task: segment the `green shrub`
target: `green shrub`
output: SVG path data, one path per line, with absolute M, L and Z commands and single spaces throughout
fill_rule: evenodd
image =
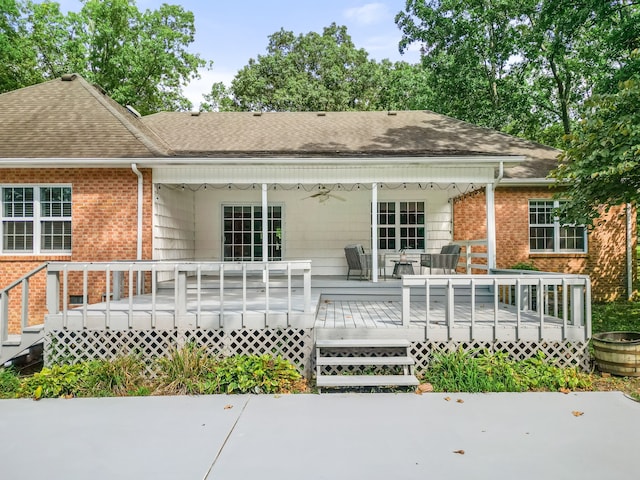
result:
M 509 269 L 518 270 L 539 271 L 541 271 L 537 268 L 533 262 L 519 262 L 509 267 Z
M 209 378 L 208 389 L 214 390 L 206 393 L 279 393 L 299 391 L 303 388 L 301 375 L 297 372 L 292 364 L 279 357 L 273 357 L 269 355 L 255 356 L 240 355 L 220 360 Z
M 30 377 L 25 377 L 22 381 L 17 393 L 20 397 L 49 398 L 54 398 L 62 396 L 76 396 L 79 383 L 83 377 L 87 375 L 91 367 L 88 363 L 71 365 L 54 365 L 49 368 L 45 367 L 39 372 Z
M 20 379 L 17 373 L 13 369 L 9 368 L 0 368 L 0 398 L 15 398 L 20 385 Z
M 81 379 L 77 392 L 77 396 L 90 397 L 102 397 L 132 395 L 132 392 L 136 392 L 143 388 L 148 381 L 146 373 L 146 366 L 139 356 L 128 355 L 126 356 L 118 357 L 110 361 L 95 361 L 87 362 L 87 374 Z
M 514 361 L 504 352 L 490 353 L 486 351 L 476 357 L 460 349 L 455 352 L 436 354 L 425 374 L 425 379 L 432 383 L 435 391 L 466 392 L 518 392 L 532 390 L 544 390 L 557 391 L 563 389 L 588 389 L 592 387 L 591 377 L 578 371 L 576 367 L 564 368 L 555 366 L 547 362 L 544 353 L 538 352 L 534 357 L 520 361 Z
M 206 387 L 206 379 L 213 370 L 216 359 L 207 354 L 205 349 L 194 344 L 190 343 L 180 349 L 174 349 L 171 353 L 168 358 L 159 358 L 157 361 L 157 375 L 156 382 L 158 386 L 158 393 L 165 394 L 195 394 L 210 393 Z

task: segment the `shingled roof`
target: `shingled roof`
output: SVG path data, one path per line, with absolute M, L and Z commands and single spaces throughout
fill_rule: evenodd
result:
M 557 164 L 558 150 L 428 111 L 368 112 L 283 112 L 279 113 L 223 112 L 200 113 L 180 112 L 163 112 L 139 118 L 76 74 L 0 95 L 0 158 L 98 158 L 113 159 L 167 157 L 180 158 L 224 158 L 235 159 L 263 157 L 314 158 L 332 157 L 336 158 L 433 157 L 470 157 L 479 156 L 524 157 L 525 161 L 505 171 L 505 178 L 520 179 L 544 178 Z
M 120 158 L 166 156 L 168 152 L 162 141 L 136 116 L 77 75 L 67 75 L 62 78 L 27 87 L 0 95 L 0 158 Z
M 428 156 L 524 156 L 526 160 L 520 166 L 506 170 L 506 177 L 543 178 L 556 164 L 557 150 L 492 130 L 480 127 L 428 111 L 377 112 L 289 112 L 269 113 L 207 112 L 196 114 L 185 112 L 163 112 L 144 117 L 143 121 L 166 141 L 176 156 L 243 157 L 298 157 L 329 156 L 333 157 Z

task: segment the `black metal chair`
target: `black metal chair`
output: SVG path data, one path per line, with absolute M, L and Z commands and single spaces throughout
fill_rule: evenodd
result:
M 421 271 L 423 267 L 428 267 L 431 275 L 433 268 L 442 269 L 444 273 L 455 273 L 461 251 L 460 245 L 454 244 L 450 244 L 442 247 L 441 252 L 437 254 L 422 254 L 420 259 Z
M 360 280 L 368 278 L 370 268 L 368 259 L 371 255 L 367 256 L 362 245 L 360 244 L 353 244 L 345 246 L 344 250 L 348 265 L 347 281 L 352 270 L 356 270 L 360 271 Z

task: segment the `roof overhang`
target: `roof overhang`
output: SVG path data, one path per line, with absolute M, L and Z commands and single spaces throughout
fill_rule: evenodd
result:
M 140 168 L 168 167 L 173 166 L 205 166 L 228 165 L 320 165 L 324 166 L 335 165 L 445 165 L 460 166 L 469 165 L 486 167 L 503 165 L 505 167 L 516 166 L 525 160 L 525 156 L 493 156 L 470 155 L 466 156 L 418 156 L 404 157 L 400 156 L 374 157 L 244 157 L 226 157 L 222 158 L 198 157 L 111 158 L 0 158 L 0 168 L 127 168 L 134 163 Z

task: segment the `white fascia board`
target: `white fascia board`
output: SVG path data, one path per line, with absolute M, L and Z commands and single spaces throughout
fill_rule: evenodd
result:
M 348 165 L 474 165 L 480 164 L 497 166 L 502 162 L 505 167 L 517 165 L 525 160 L 524 156 L 479 156 L 440 156 L 418 157 L 303 157 L 296 158 L 284 157 L 223 157 L 219 158 L 199 157 L 109 158 L 0 158 L 0 168 L 128 168 L 133 162 L 142 168 L 149 168 L 165 166 L 172 166 L 205 165 L 209 166 L 222 165 Z

